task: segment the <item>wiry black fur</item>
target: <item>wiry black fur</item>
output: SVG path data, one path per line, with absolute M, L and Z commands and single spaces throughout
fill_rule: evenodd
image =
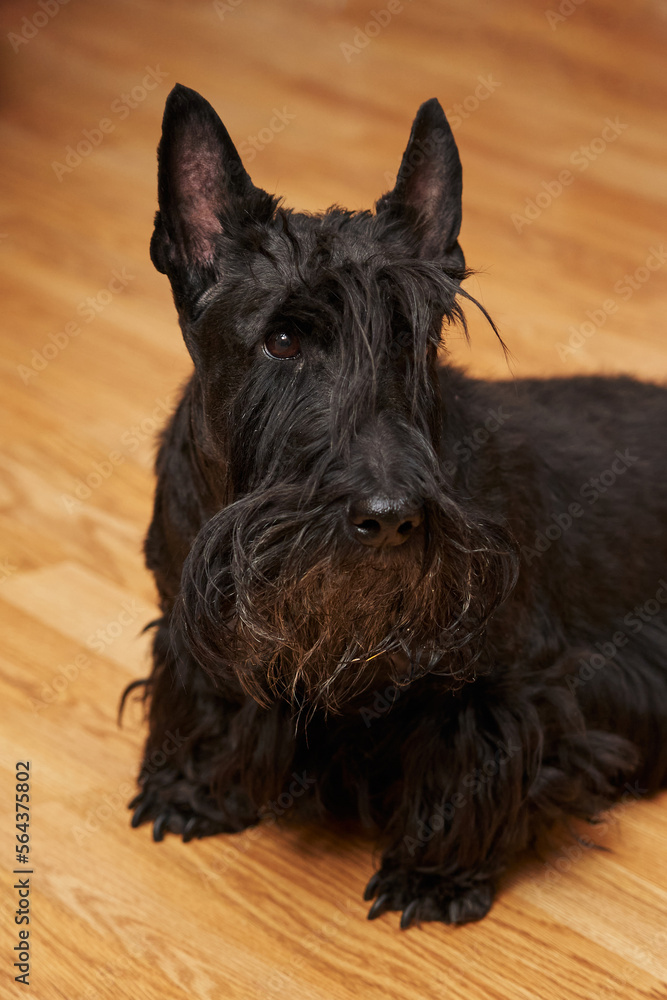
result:
M 419 109 L 394 190 L 378 201 L 375 214 L 332 209 L 318 217 L 289 212 L 251 183 L 222 124 L 204 99 L 179 85 L 168 99 L 159 154 L 159 209 L 151 250 L 153 262 L 169 276 L 194 371 L 159 448 L 155 512 L 146 543 L 147 566 L 155 573 L 162 610 L 155 637 L 153 673 L 146 683 L 150 728 L 133 823 L 153 819 L 156 840 L 168 829 L 189 838 L 253 825 L 281 792 L 292 801 L 291 815 L 355 815 L 378 830 L 386 851 L 365 895 L 377 897 L 370 914 L 403 909 L 402 926 L 431 918 L 457 923 L 481 918 L 491 906 L 496 880 L 519 851 L 563 816 L 593 817 L 613 803 L 630 779 L 650 793 L 664 785 L 667 771 L 666 513 L 667 390 L 622 377 L 482 382 L 436 360 L 443 322 L 464 321 L 458 300 L 466 270 L 459 244 L 461 176 L 455 140 L 436 100 Z M 424 512 L 424 523 L 398 548 L 369 548 L 348 531 L 348 504 L 377 493 L 416 501 Z M 301 340 L 301 356 L 277 360 L 262 349 L 268 335 L 285 330 Z M 495 432 L 479 436 L 493 411 Z M 293 775 L 309 776 L 297 796 Z

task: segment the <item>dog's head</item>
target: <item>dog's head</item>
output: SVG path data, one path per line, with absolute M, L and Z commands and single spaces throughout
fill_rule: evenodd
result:
M 457 299 L 466 271 L 458 239 L 461 220 L 461 165 L 451 129 L 436 99 L 419 108 L 393 190 L 378 200 L 374 213 L 331 209 L 320 215 L 297 214 L 279 207 L 277 199 L 253 185 L 224 126 L 210 105 L 194 92 L 178 85 L 168 98 L 159 153 L 159 205 L 151 247 L 152 262 L 170 279 L 184 337 L 195 366 L 193 393 L 197 401 L 193 444 L 217 508 L 194 542 L 183 571 L 178 623 L 198 660 L 211 672 L 234 671 L 259 700 L 272 690 L 309 703 L 341 704 L 382 674 L 402 683 L 424 670 L 444 670 L 454 682 L 465 678 L 486 620 L 511 585 L 513 564 L 503 531 L 464 505 L 442 471 L 443 438 L 447 438 L 449 403 L 436 362 L 443 322 L 463 319 Z

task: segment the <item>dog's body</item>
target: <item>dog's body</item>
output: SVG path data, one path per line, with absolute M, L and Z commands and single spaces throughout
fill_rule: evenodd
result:
M 151 250 L 157 268 L 168 274 L 195 371 L 161 443 L 155 511 L 145 548 L 163 606 L 149 682 L 150 731 L 133 824 L 152 818 L 156 840 L 168 829 L 189 837 L 242 829 L 273 813 L 357 817 L 378 830 L 386 850 L 367 891 L 373 917 L 388 909 L 403 909 L 402 926 L 430 918 L 459 923 L 482 917 L 491 905 L 496 879 L 519 852 L 563 816 L 591 818 L 617 800 L 630 780 L 650 794 L 667 780 L 667 483 L 667 390 L 628 379 L 578 378 L 487 383 L 436 362 L 442 321 L 462 318 L 457 303 L 465 267 L 459 244 L 461 168 L 447 121 L 435 100 L 420 108 L 394 190 L 379 200 L 375 214 L 334 211 L 313 217 L 286 212 L 248 179 L 230 139 L 210 106 L 193 92 L 177 86 L 168 100 L 160 149 L 160 206 Z M 167 732 L 181 735 L 166 753 Z

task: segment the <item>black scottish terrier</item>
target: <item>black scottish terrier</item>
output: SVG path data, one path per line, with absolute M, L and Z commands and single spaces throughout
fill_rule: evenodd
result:
M 156 503 L 145 550 L 161 596 L 152 674 L 144 684 L 151 724 L 132 825 L 152 820 L 157 841 L 169 830 L 187 839 L 256 825 L 272 799 L 288 796 L 298 817 L 353 817 L 378 831 L 385 853 L 365 895 L 375 899 L 368 917 L 401 909 L 401 927 L 429 919 L 457 923 L 480 919 L 490 908 L 498 878 L 518 853 L 566 816 L 592 819 L 618 799 L 629 781 L 648 794 L 665 784 L 667 773 L 667 485 L 667 389 L 625 378 L 582 377 L 485 383 L 438 361 L 443 321 L 463 323 L 461 282 L 468 274 L 458 239 L 461 219 L 461 166 L 454 137 L 436 99 L 419 108 L 394 189 L 380 198 L 373 212 L 293 213 L 252 183 L 222 122 L 199 94 L 178 85 L 168 97 L 159 152 L 159 204 L 150 254 L 157 269 L 168 276 L 194 371 L 158 450 Z

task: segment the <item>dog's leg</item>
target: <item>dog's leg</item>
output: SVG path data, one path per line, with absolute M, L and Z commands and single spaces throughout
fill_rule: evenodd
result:
M 150 728 L 139 778 L 140 792 L 130 804 L 133 827 L 152 820 L 154 840 L 161 840 L 167 831 L 182 835 L 185 841 L 222 832 L 237 832 L 259 822 L 262 797 L 242 782 L 250 757 L 257 749 L 244 744 L 243 731 L 252 731 L 268 745 L 267 733 L 274 733 L 280 727 L 269 710 L 262 710 L 242 693 L 216 687 L 164 625 L 160 625 L 154 641 L 154 669 L 149 681 L 150 711 Z M 244 726 L 243 719 L 249 712 L 252 716 Z
M 433 919 L 456 925 L 481 919 L 492 906 L 497 880 L 516 856 L 557 819 L 570 815 L 590 818 L 615 801 L 620 783 L 631 774 L 637 761 L 633 746 L 621 737 L 601 731 L 586 731 L 577 703 L 568 691 L 558 686 L 515 689 L 507 682 L 478 681 L 460 696 L 458 715 L 431 694 L 414 716 L 420 720 L 400 749 L 402 778 L 387 829 L 390 846 L 383 855 L 381 867 L 369 882 L 364 898 L 376 898 L 369 913 L 370 920 L 389 910 L 402 910 L 401 927 Z M 396 719 L 398 734 L 403 721 Z
M 372 920 L 389 910 L 402 910 L 401 929 L 416 923 L 435 920 L 456 924 L 482 919 L 489 910 L 494 899 L 496 879 L 506 866 L 509 856 L 522 848 L 522 831 L 516 827 L 516 808 L 511 802 L 516 781 L 516 756 L 523 757 L 523 749 L 519 744 L 467 746 L 464 768 L 431 725 L 421 772 L 413 766 L 413 748 L 404 748 L 403 759 L 402 797 L 389 824 L 388 832 L 393 843 L 383 854 L 380 869 L 370 880 L 363 896 L 367 901 L 376 897 L 367 917 Z

